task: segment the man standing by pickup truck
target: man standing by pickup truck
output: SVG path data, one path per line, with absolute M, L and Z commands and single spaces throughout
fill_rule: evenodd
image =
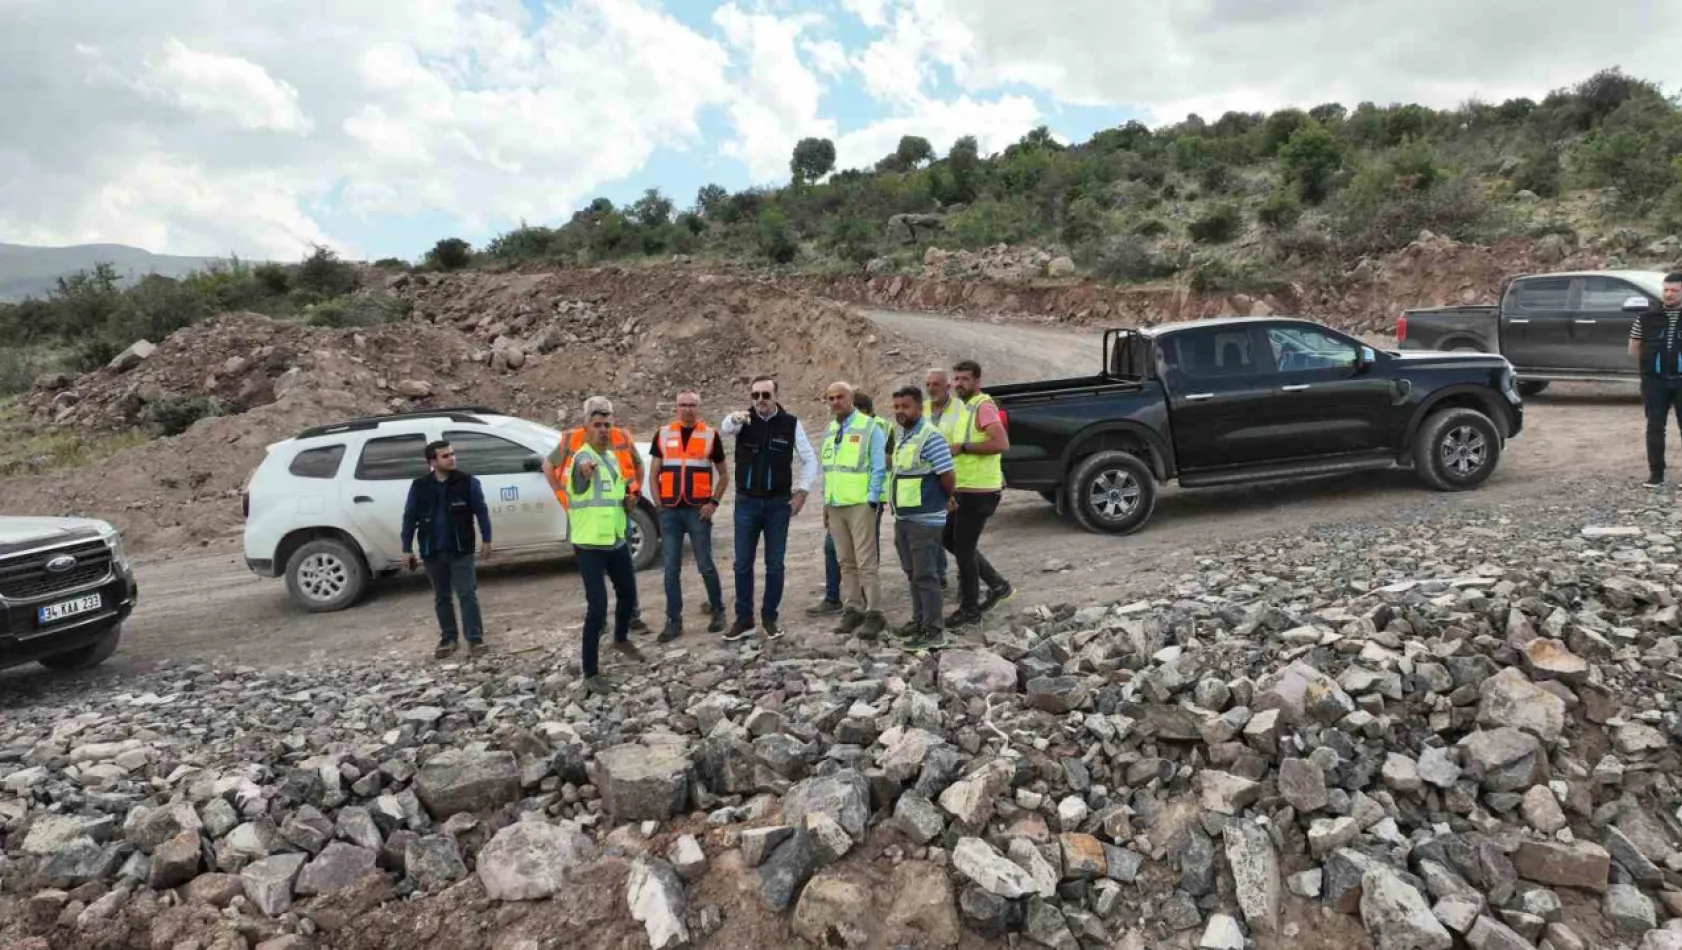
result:
M 947 627 L 954 628 L 978 622 L 984 612 L 1014 596 L 1012 585 L 997 572 L 978 548 L 979 540 L 987 522 L 999 505 L 1004 485 L 1001 457 L 1010 445 L 1000 412 L 992 399 L 980 390 L 981 366 L 974 360 L 961 360 L 952 367 L 952 387 L 964 416 L 951 446 L 956 468 L 956 507 L 946 523 L 943 544 L 956 558 L 960 577 L 961 606 L 947 618 Z M 983 581 L 989 587 L 984 599 L 979 588 Z
M 1682 428 L 1682 331 L 1682 271 L 1666 274 L 1662 286 L 1662 303 L 1641 313 L 1631 327 L 1629 353 L 1638 360 L 1642 379 L 1641 388 L 1646 419 L 1646 444 L 1649 467 L 1649 478 L 1644 486 L 1659 489 L 1665 482 L 1665 430 L 1669 416 L 1674 412 Z

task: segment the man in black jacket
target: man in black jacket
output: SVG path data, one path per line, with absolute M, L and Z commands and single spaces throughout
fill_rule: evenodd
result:
M 407 568 L 413 570 L 417 562 L 412 543 L 419 541 L 419 560 L 424 562 L 435 593 L 435 609 L 442 635 L 434 656 L 442 660 L 456 653 L 458 633 L 453 597 L 459 600 L 470 654 L 477 657 L 487 651 L 483 639 L 483 624 L 477 597 L 475 568 L 476 554 L 475 524 L 483 541 L 482 554 L 488 560 L 492 554 L 492 537 L 489 513 L 479 480 L 458 470 L 454 449 L 445 440 L 429 443 L 425 450 L 431 472 L 411 483 L 402 522 L 401 546 Z
M 1682 427 L 1682 325 L 1682 271 L 1666 274 L 1662 287 L 1662 303 L 1640 314 L 1630 329 L 1629 353 L 1638 360 L 1641 376 L 1641 388 L 1646 420 L 1646 444 L 1649 467 L 1649 478 L 1645 485 L 1650 488 L 1662 488 L 1665 480 L 1665 430 L 1669 416 L 1674 413 Z

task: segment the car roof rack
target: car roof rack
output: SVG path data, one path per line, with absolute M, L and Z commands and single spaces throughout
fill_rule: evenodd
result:
M 358 418 L 336 423 L 307 428 L 294 437 L 300 439 L 378 428 L 382 423 L 427 418 L 446 418 L 453 422 L 483 424 L 484 420 L 478 415 L 503 415 L 500 410 L 485 406 L 466 405 L 388 414 L 377 416 Z

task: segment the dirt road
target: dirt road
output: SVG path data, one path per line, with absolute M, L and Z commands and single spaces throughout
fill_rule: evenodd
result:
M 1615 507 L 1644 472 L 1639 404 L 1632 387 L 1558 387 L 1527 402 L 1527 429 L 1510 446 L 1495 477 L 1481 491 L 1461 495 L 1433 495 L 1405 473 L 1358 475 L 1291 485 L 1165 493 L 1152 524 L 1135 537 L 1120 538 L 1085 534 L 1032 493 L 1010 493 L 988 531 L 983 547 L 1016 583 L 1019 604 L 1082 603 L 1161 593 L 1195 556 L 1237 539 L 1289 534 L 1325 524 L 1423 519 L 1445 510 L 1487 510 L 1493 517 L 1546 518 L 1552 505 L 1577 518 L 1585 504 Z M 367 602 L 338 614 L 310 615 L 290 604 L 280 581 L 257 579 L 246 571 L 236 543 L 227 543 L 192 554 L 140 562 L 141 602 L 119 655 L 92 676 L 113 677 L 161 663 L 218 659 L 253 666 L 327 664 L 350 657 L 414 658 L 428 653 L 436 634 L 429 591 L 420 577 L 407 576 L 384 582 Z M 967 319 L 867 311 L 881 327 L 949 356 L 977 358 L 992 383 L 1082 373 L 1098 362 L 1096 335 Z M 581 584 L 570 561 L 491 565 L 482 572 L 481 593 L 489 637 L 499 650 L 577 639 L 582 612 Z M 802 615 L 822 589 L 822 531 L 817 505 L 795 520 L 790 540 L 784 618 L 793 642 L 845 650 L 845 643 Z M 685 592 L 691 613 L 682 647 L 709 650 L 733 649 L 708 636 L 698 615 L 701 587 L 691 564 L 686 564 Z M 664 609 L 660 572 L 654 569 L 639 576 L 644 617 L 658 629 Z M 732 601 L 731 508 L 724 507 L 715 544 L 727 601 Z M 907 599 L 902 576 L 890 557 L 881 577 L 891 620 L 904 619 Z M 0 694 L 37 689 L 58 679 L 34 667 L 0 674 Z

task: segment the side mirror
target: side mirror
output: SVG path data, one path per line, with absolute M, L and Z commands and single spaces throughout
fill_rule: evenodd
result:
M 1651 308 L 1651 303 L 1645 296 L 1639 295 L 1633 295 L 1626 298 L 1623 303 L 1621 309 L 1625 312 L 1637 313 L 1644 312 Z
M 1357 370 L 1363 372 L 1370 368 L 1376 361 L 1376 352 L 1372 347 L 1363 345 L 1359 349 L 1356 366 Z

